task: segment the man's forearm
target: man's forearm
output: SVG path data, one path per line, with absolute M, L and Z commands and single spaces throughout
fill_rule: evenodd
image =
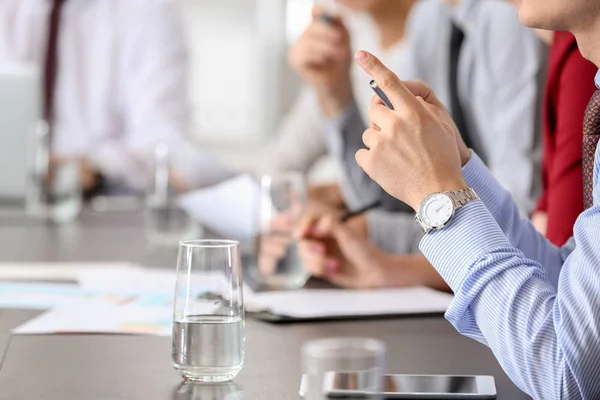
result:
M 454 291 L 455 297 L 445 316 L 459 332 L 487 344 L 498 358 L 504 370 L 519 387 L 535 398 L 596 398 L 600 392 L 600 384 L 592 372 L 600 359 L 600 338 L 597 331 L 588 328 L 595 325 L 595 310 L 600 306 L 597 297 L 599 247 L 577 249 L 564 265 L 558 290 L 548 280 L 542 265 L 525 257 L 522 252 L 511 245 L 490 213 L 481 202 L 473 202 L 458 210 L 452 223 L 444 229 L 426 235 L 421 244 L 422 251 Z M 578 221 L 581 237 L 587 237 L 600 225 L 599 214 L 591 213 Z
M 468 185 L 473 187 L 510 242 L 511 245 L 523 251 L 526 257 L 537 261 L 543 265 L 552 283 L 556 288 L 558 277 L 558 273 L 566 256 L 537 231 L 530 221 L 521 217 L 520 213 L 509 192 L 503 188 L 475 153 L 473 153 L 469 161 L 463 168 L 463 174 Z

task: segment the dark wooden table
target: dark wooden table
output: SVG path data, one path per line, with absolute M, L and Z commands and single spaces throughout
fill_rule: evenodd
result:
M 170 365 L 170 340 L 166 338 L 112 335 L 65 335 L 11 336 L 9 330 L 37 315 L 39 311 L 0 309 L 0 400 L 169 400 L 173 399 L 232 400 L 272 400 L 297 399 L 301 372 L 300 350 L 303 343 L 312 339 L 335 336 L 364 336 L 382 339 L 388 344 L 388 371 L 396 373 L 423 374 L 487 374 L 495 377 L 500 400 L 528 399 L 507 378 L 489 349 L 460 335 L 441 317 L 276 325 L 248 319 L 247 324 L 247 359 L 245 367 L 233 384 L 207 387 L 181 387 L 181 380 Z M 140 216 L 133 214 L 100 214 L 87 212 L 77 224 L 61 227 L 45 226 L 18 214 L 0 213 L 0 261 L 125 261 L 150 263 L 157 266 L 175 263 L 174 254 L 166 253 L 159 257 L 148 250 L 143 235 Z

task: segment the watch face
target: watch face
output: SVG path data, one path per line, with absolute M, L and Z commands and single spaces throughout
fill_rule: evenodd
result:
M 434 194 L 427 197 L 424 201 L 419 211 L 421 220 L 428 226 L 432 228 L 439 228 L 444 226 L 450 219 L 453 215 L 454 211 L 454 205 L 450 197 L 444 194 Z

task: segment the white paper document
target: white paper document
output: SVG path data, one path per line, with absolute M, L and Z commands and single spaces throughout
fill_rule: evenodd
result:
M 78 263 L 74 262 L 66 263 L 38 262 L 40 263 L 0 263 L 0 280 L 15 281 L 74 281 L 78 280 L 79 275 L 83 273 L 90 273 L 99 272 L 106 275 L 136 271 L 142 268 L 136 264 L 118 262 L 112 263 Z
M 118 305 L 103 301 L 99 301 L 87 304 L 77 303 L 60 307 L 49 311 L 29 321 L 13 330 L 14 334 L 28 335 L 35 334 L 68 334 L 77 333 L 128 334 L 166 336 L 171 335 L 173 311 L 171 307 L 142 307 L 135 305 Z
M 175 270 L 144 269 L 138 270 L 127 270 L 105 273 L 99 270 L 79 272 L 78 281 L 81 287 L 85 289 L 99 291 L 120 291 L 125 293 L 129 293 L 133 292 L 141 294 L 167 294 L 174 295 L 176 281 L 177 275 Z M 187 282 L 190 286 L 192 290 L 200 294 L 203 292 L 220 292 L 230 284 L 222 273 L 217 273 L 212 272 L 203 274 L 197 273 L 186 277 Z M 251 296 L 253 291 L 249 286 L 244 283 L 243 288 L 244 295 Z
M 198 190 L 185 195 L 180 198 L 180 206 L 188 212 L 194 219 L 221 236 L 242 241 L 247 241 L 253 237 L 257 229 L 257 223 L 254 217 L 254 201 L 260 197 L 260 187 L 257 181 L 248 175 L 241 175 L 222 183 L 205 189 Z
M 295 318 L 315 318 L 365 316 L 441 313 L 446 311 L 453 297 L 449 294 L 422 287 L 406 288 L 375 290 L 347 290 L 325 289 L 268 292 L 255 294 L 246 302 L 248 311 L 268 311 L 273 314 Z

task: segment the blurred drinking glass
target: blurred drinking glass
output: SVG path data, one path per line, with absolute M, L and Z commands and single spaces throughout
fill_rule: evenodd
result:
M 26 197 L 26 205 L 28 213 L 36 217 L 58 224 L 71 222 L 79 216 L 83 203 L 82 189 L 80 185 L 80 162 L 79 158 L 72 156 L 51 155 L 50 151 L 51 143 L 49 125 L 41 121 L 34 130 L 34 141 L 35 145 L 31 164 Z
M 305 344 L 303 348 L 303 369 L 308 379 L 307 384 L 307 400 L 321 400 L 326 398 L 326 380 L 332 377 L 331 372 L 342 372 L 349 373 L 354 372 L 358 374 L 350 374 L 349 378 L 355 377 L 357 382 L 344 382 L 349 389 L 360 389 L 365 393 L 362 398 L 371 400 L 379 399 L 382 391 L 385 371 L 385 361 L 386 347 L 384 343 L 378 340 L 365 338 L 330 338 L 312 341 Z
M 202 234 L 202 230 L 199 224 L 184 210 L 178 205 L 177 196 L 171 183 L 169 149 L 165 144 L 158 144 L 155 150 L 154 162 L 150 184 L 146 196 L 146 209 L 145 213 L 146 227 L 146 235 L 149 242 L 154 245 L 177 246 L 180 240 L 190 240 L 199 238 Z
M 294 236 L 295 229 L 306 209 L 307 204 L 306 184 L 302 174 L 288 173 L 280 176 L 263 176 L 260 180 L 260 192 L 257 204 L 258 229 L 256 243 L 256 264 L 249 267 L 253 279 L 269 288 L 280 289 L 293 289 L 301 287 L 305 284 L 309 276 L 303 267 L 298 252 L 297 241 Z
M 174 320 L 172 342 L 172 359 L 174 367 L 186 381 L 201 382 L 224 382 L 232 380 L 243 367 L 245 356 L 245 346 L 242 272 L 238 243 L 234 241 L 200 240 L 180 243 L 176 278 Z

